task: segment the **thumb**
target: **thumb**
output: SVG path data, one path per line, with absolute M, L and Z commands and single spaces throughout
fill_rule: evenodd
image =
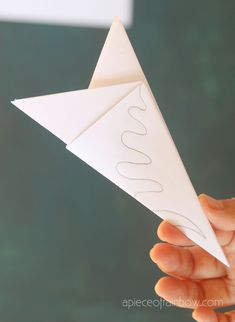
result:
M 203 209 L 209 220 L 213 225 L 216 229 L 220 230 L 229 231 L 235 230 L 235 198 L 231 199 L 217 200 L 205 194 L 201 194 L 200 196 L 199 194 L 199 200 Z

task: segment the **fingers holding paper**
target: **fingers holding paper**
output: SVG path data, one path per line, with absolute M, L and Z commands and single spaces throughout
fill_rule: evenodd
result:
M 228 258 L 231 266 L 228 268 L 204 250 L 193 243 L 181 232 L 174 226 L 165 221 L 161 223 L 158 229 L 158 235 L 160 239 L 166 242 L 155 245 L 150 252 L 150 256 L 154 263 L 156 263 L 161 270 L 171 276 L 160 279 L 156 285 L 155 290 L 158 295 L 173 303 L 178 306 L 193 308 L 204 306 L 212 306 L 217 307 L 231 305 L 235 303 L 235 235 L 234 231 L 235 227 L 235 199 L 229 199 L 217 201 L 209 196 L 201 195 L 199 199 L 202 207 L 212 224 L 219 242 Z M 211 303 L 215 299 L 219 301 Z
M 164 243 L 160 243 L 155 245 L 150 252 L 150 256 L 154 263 L 156 263 L 163 272 L 173 276 L 187 278 L 195 280 L 196 279 L 201 279 L 214 278 L 226 276 L 226 269 L 224 265 L 201 248 L 197 246 L 185 248 Z
M 199 197 L 200 203 L 204 211 L 211 223 L 216 234 L 217 239 L 222 247 L 226 247 L 227 252 L 228 251 L 228 247 L 233 250 L 235 245 L 235 237 L 233 241 L 235 226 L 235 199 L 217 200 L 206 195 L 202 193 Z M 162 241 L 167 242 L 171 244 L 182 246 L 191 246 L 196 245 L 178 229 L 166 221 L 163 221 L 159 226 L 157 232 L 158 236 Z
M 156 293 L 167 301 L 177 306 L 187 308 L 195 308 L 203 306 L 214 308 L 219 307 L 232 305 L 235 301 L 235 283 L 233 279 L 229 277 L 228 270 L 223 264 L 200 248 L 196 246 L 188 248 L 184 248 L 167 244 L 158 244 L 151 250 L 150 255 L 152 259 L 159 267 L 162 271 L 172 276 L 170 276 L 161 278 L 155 286 Z

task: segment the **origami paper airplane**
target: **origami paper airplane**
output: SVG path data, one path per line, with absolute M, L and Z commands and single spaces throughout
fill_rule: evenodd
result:
M 67 144 L 66 148 L 121 188 L 157 215 L 175 225 L 194 242 L 228 266 L 228 262 L 200 205 L 196 194 L 172 139 L 126 33 L 119 19 L 115 18 L 106 40 L 88 89 L 37 97 L 16 100 L 12 103 Z

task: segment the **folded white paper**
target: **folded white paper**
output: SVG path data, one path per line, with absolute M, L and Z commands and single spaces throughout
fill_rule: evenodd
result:
M 12 103 L 65 142 L 69 150 L 118 186 L 153 212 L 162 218 L 166 219 L 178 228 L 193 241 L 228 266 L 228 262 L 205 215 L 202 210 L 196 194 L 155 100 L 121 22 L 116 18 L 110 30 L 91 81 L 89 89 L 24 99 L 16 100 Z

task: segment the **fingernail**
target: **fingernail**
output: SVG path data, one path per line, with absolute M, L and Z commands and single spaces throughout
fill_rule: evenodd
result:
M 206 196 L 206 200 L 208 205 L 209 205 L 209 207 L 215 210 L 223 210 L 224 208 L 224 202 L 221 200 L 217 200 L 209 196 Z

